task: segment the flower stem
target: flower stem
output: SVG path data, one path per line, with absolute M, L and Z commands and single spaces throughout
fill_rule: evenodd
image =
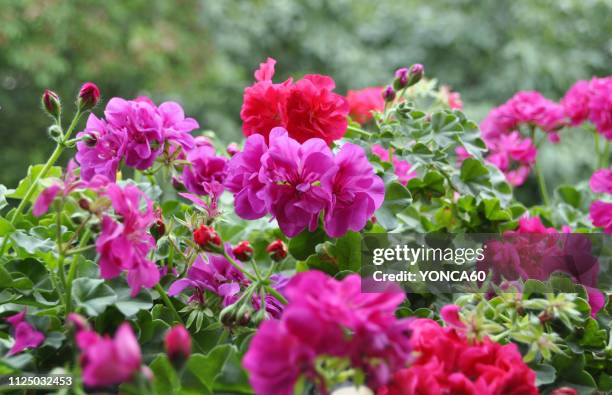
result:
M 270 286 L 266 286 L 266 291 L 273 296 L 282 303 L 282 304 L 287 305 L 288 303 L 287 299 L 275 289 L 274 288 Z
M 79 248 L 71 250 L 74 255 L 71 260 L 66 283 L 66 315 L 70 313 L 72 308 L 72 300 L 71 295 L 72 285 L 74 278 L 76 274 L 77 265 L 79 258 L 78 252 L 89 248 L 91 246 L 85 246 L 89 240 L 91 233 L 89 228 L 87 228 L 79 244 Z M 67 254 L 71 252 L 68 250 Z
M 545 180 L 542 174 L 540 166 L 538 161 L 536 161 L 534 168 L 539 187 L 542 200 L 543 204 L 547 206 L 551 203 L 549 197 Z
M 368 138 L 371 138 L 373 134 L 367 131 L 357 127 L 349 125 L 347 128 L 347 131 L 350 131 L 364 136 Z
M 238 270 L 246 276 L 252 281 L 256 282 L 258 281 L 257 277 L 254 276 L 249 272 L 244 269 L 239 265 L 237 264 L 233 258 L 229 256 L 229 255 L 225 249 L 223 249 L 223 255 L 228 262 Z
M 155 285 L 155 290 L 159 293 L 162 299 L 168 308 L 170 309 L 174 316 L 176 321 L 181 324 L 183 324 L 182 320 L 179 314 L 169 298 L 166 292 L 160 284 L 159 283 Z
M 23 211 L 34 193 L 40 180 L 45 177 L 51 168 L 58 160 L 66 146 L 65 142 L 67 141 L 74 130 L 82 114 L 78 109 L 68 129 L 62 138 L 57 144 L 55 149 L 37 176 L 32 182 L 18 206 L 9 220 L 12 225 Z M 7 243 L 10 236 L 6 235 L 0 248 L 0 258 L 5 254 Z

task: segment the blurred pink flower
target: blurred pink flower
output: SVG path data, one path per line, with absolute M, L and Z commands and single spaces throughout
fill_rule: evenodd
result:
M 589 184 L 593 192 L 597 193 L 601 193 L 612 194 L 612 166 L 608 169 L 600 169 L 594 172 L 590 180 Z
M 30 324 L 25 319 L 27 310 L 25 308 L 23 311 L 14 315 L 4 318 L 14 329 L 14 343 L 8 354 L 10 356 L 17 354 L 29 348 L 36 348 L 43 342 L 45 338 L 44 334 L 38 331 Z
M 372 111 L 382 111 L 384 108 L 384 101 L 382 97 L 382 93 L 383 87 L 370 87 L 358 90 L 349 90 L 346 97 L 349 107 L 349 114 L 353 120 L 361 124 L 367 123 L 372 117 Z
M 398 178 L 398 180 L 401 184 L 406 185 L 410 179 L 417 177 L 417 173 L 414 171 L 410 171 L 412 166 L 406 161 L 393 156 L 391 160 L 393 164 L 394 168 L 394 173 Z M 389 156 L 393 153 L 393 149 L 388 150 L 378 144 L 374 144 L 371 149 L 373 154 L 379 157 L 382 161 L 389 162 Z

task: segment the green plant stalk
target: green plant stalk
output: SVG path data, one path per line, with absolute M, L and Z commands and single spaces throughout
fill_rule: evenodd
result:
M 183 324 L 182 320 L 179 314 L 169 298 L 166 292 L 160 284 L 158 283 L 155 287 L 156 290 L 160 295 L 162 299 L 166 305 L 172 312 L 174 316 L 176 321 L 181 324 Z
M 68 129 L 62 138 L 57 144 L 55 149 L 43 167 L 43 168 L 31 184 L 17 208 L 13 213 L 9 222 L 13 225 L 18 216 L 21 214 L 31 198 L 40 180 L 45 177 L 51 168 L 57 161 L 65 148 L 65 142 L 67 141 L 74 130 L 82 114 L 78 109 Z M 4 239 L 2 246 L 0 248 L 0 257 L 4 256 L 9 236 L 7 235 Z
M 550 200 L 546 184 L 542 174 L 540 166 L 538 162 L 536 161 L 534 168 L 539 187 L 541 197 L 544 204 L 544 205 L 549 206 L 550 202 Z
M 79 259 L 79 255 L 78 252 L 75 252 L 70 264 L 68 275 L 66 283 L 66 315 L 70 313 L 72 309 L 72 300 L 71 296 L 72 284 L 76 274 L 77 263 Z M 72 250 L 73 251 L 82 250 L 80 249 L 89 248 L 89 246 L 85 246 L 89 240 L 91 233 L 89 228 L 87 228 L 81 239 L 79 244 L 79 248 Z
M 254 276 L 249 272 L 245 270 L 239 265 L 237 264 L 233 258 L 229 256 L 229 255 L 225 250 L 223 247 L 223 255 L 229 263 L 250 279 L 250 280 L 255 282 L 258 281 L 258 278 Z
M 266 291 L 273 296 L 283 304 L 287 306 L 288 302 L 286 298 L 276 290 L 272 287 L 268 285 L 267 287 L 266 285 Z

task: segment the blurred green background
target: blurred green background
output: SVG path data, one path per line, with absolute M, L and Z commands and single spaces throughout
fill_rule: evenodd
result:
M 537 89 L 556 101 L 575 80 L 611 74 L 612 56 L 612 0 L 427 0 L 334 0 L 277 1 L 135 0 L 97 2 L 89 0 L 1 0 L 0 11 L 0 183 L 13 187 L 25 174 L 28 163 L 43 163 L 53 148 L 45 130 L 50 120 L 40 111 L 40 94 L 48 87 L 61 95 L 68 114 L 73 108 L 73 97 L 83 81 L 93 81 L 99 85 L 105 101 L 114 96 L 130 98 L 144 93 L 158 102 L 171 99 L 182 103 L 188 115 L 196 118 L 205 129 L 213 129 L 227 142 L 241 138 L 239 113 L 244 87 L 252 83 L 252 72 L 268 55 L 277 58 L 277 80 L 312 72 L 334 76 L 340 91 L 388 82 L 395 68 L 417 62 L 424 63 L 428 74 L 462 93 L 466 112 L 479 121 L 492 106 L 499 104 L 521 89 Z M 566 158 L 577 156 L 576 141 L 588 162 L 591 136 L 575 135 L 551 153 L 544 153 L 549 173 L 571 180 L 584 171 Z

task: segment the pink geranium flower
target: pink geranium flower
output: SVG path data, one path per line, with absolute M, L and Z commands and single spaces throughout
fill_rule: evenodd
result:
M 603 229 L 605 233 L 612 233 L 612 203 L 605 202 L 600 200 L 597 200 L 592 203 L 590 207 L 590 217 L 592 222 L 594 226 L 599 227 Z
M 411 357 L 407 330 L 408 320 L 397 320 L 393 312 L 404 298 L 404 293 L 383 293 L 371 294 L 361 293 L 361 279 L 356 275 L 349 276 L 342 281 L 338 281 L 319 271 L 310 271 L 296 275 L 284 290 L 289 302 L 280 320 L 265 321 L 260 327 L 251 342 L 243 362 L 250 375 L 250 382 L 257 394 L 276 395 L 292 394 L 297 379 L 302 376 L 317 384 L 322 393 L 327 393 L 324 382 L 315 369 L 316 357 L 331 356 L 346 359 L 352 366 L 365 372 L 370 385 L 375 387 L 389 380 L 389 372 L 404 365 Z
M 399 159 L 395 156 L 392 155 L 393 150 L 388 150 L 378 144 L 374 144 L 371 149 L 373 154 L 377 156 L 383 161 L 387 162 L 392 161 L 394 168 L 394 172 L 398 179 L 401 184 L 406 185 L 409 180 L 418 176 L 415 171 L 411 171 L 412 166 L 408 162 L 404 160 Z
M 140 347 L 129 323 L 123 323 L 117 331 L 114 338 L 99 335 L 95 332 L 90 330 L 79 331 L 76 336 L 76 342 L 81 351 L 80 363 L 82 370 L 83 383 L 89 387 L 109 386 L 131 381 L 141 368 L 142 359 Z
M 515 131 L 506 135 L 500 135 L 498 139 L 493 142 L 488 144 L 490 152 L 486 159 L 500 169 L 506 175 L 506 179 L 513 185 L 518 186 L 522 185 L 525 181 L 537 157 L 537 151 L 530 138 L 522 138 L 519 132 Z
M 611 77 L 599 78 L 593 78 L 590 83 L 589 118 L 595 125 L 599 133 L 600 133 L 609 140 L 612 140 L 612 75 Z
M 566 114 L 571 121 L 571 126 L 576 126 L 584 122 L 589 117 L 589 106 L 590 96 L 589 81 L 581 80 L 575 83 L 567 92 L 561 101 L 561 105 L 562 105 Z
M 155 245 L 155 240 L 147 231 L 155 221 L 155 215 L 153 211 L 153 203 L 136 186 L 128 185 L 122 188 L 115 184 L 110 184 L 102 194 L 110 199 L 116 215 L 120 217 L 121 222 L 108 215 L 103 216 L 101 233 L 96 242 L 96 249 L 100 256 L 99 261 L 101 278 L 112 279 L 124 271 L 128 272 L 127 280 L 132 290 L 132 297 L 139 293 L 141 287 L 150 288 L 159 282 L 159 272 L 155 264 L 146 258 Z M 145 202 L 144 210 L 140 209 L 141 200 Z
M 4 318 L 14 329 L 14 343 L 9 351 L 8 355 L 12 356 L 30 348 L 36 348 L 43 342 L 45 338 L 44 334 L 38 331 L 30 324 L 25 319 L 27 311 L 24 309 L 23 311 L 14 315 Z
M 361 124 L 367 123 L 373 116 L 372 111 L 382 111 L 384 108 L 384 100 L 382 97 L 382 93 L 383 87 L 369 87 L 358 90 L 349 90 L 346 97 L 349 107 L 349 114 L 353 120 Z
M 262 165 L 259 175 L 259 181 L 265 185 L 265 189 L 257 195 L 264 200 L 267 209 L 276 219 L 281 230 L 289 237 L 294 237 L 307 227 L 312 231 L 318 227 L 318 215 L 330 199 L 331 192 L 328 186 L 321 183 L 322 176 L 335 167 L 333 155 L 326 143 L 320 139 L 311 139 L 302 144 L 288 136 L 287 131 L 281 128 L 275 128 L 270 134 L 270 147 L 262 157 L 261 161 Z
M 371 165 L 368 161 L 364 151 L 361 147 L 347 142 L 336 155 L 334 159 L 337 171 L 328 172 L 321 180 L 321 184 L 326 189 L 331 191 L 332 196 L 326 208 L 324 223 L 327 234 L 333 237 L 340 237 L 350 230 L 357 232 L 364 228 L 368 220 L 383 203 L 385 191 L 383 180 L 375 174 Z
M 600 169 L 594 172 L 590 180 L 590 186 L 592 191 L 596 193 L 601 193 L 612 194 L 612 167 L 608 169 Z
M 125 153 L 127 136 L 123 132 L 112 129 L 105 120 L 97 118 L 94 114 L 90 114 L 84 131 L 77 134 L 77 152 L 75 158 L 81 166 L 81 178 L 84 180 L 90 180 L 96 175 L 101 175 L 107 177 L 110 181 L 115 181 L 119 164 Z
M 272 129 L 276 127 L 284 127 L 289 133 L 292 138 L 302 143 L 311 138 L 320 138 L 329 143 L 342 137 L 346 131 L 349 108 L 346 99 L 340 95 L 333 92 L 335 85 L 334 81 L 329 77 L 321 75 L 308 75 L 295 83 L 290 79 L 281 84 L 276 84 L 271 81 L 274 74 L 275 59 L 268 58 L 255 73 L 256 84 L 245 89 L 241 117 L 243 121 L 243 133 L 247 136 L 254 134 L 262 134 L 267 140 Z
M 223 184 L 226 174 L 227 158 L 221 156 L 217 156 L 213 147 L 205 145 L 191 150 L 187 155 L 187 159 L 191 164 L 184 167 L 182 179 L 187 190 L 198 195 L 210 195 L 212 199 L 216 201 L 222 193 L 224 189 Z

